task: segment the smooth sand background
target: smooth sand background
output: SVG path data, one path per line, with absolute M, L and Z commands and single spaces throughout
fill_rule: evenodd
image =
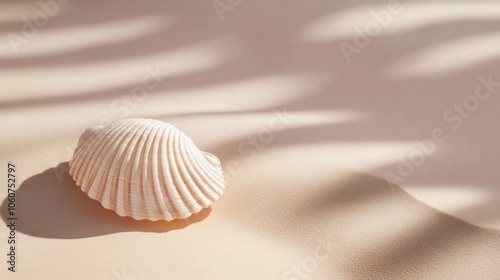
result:
M 475 93 L 479 76 L 500 80 L 500 10 L 498 1 L 401 1 L 402 8 L 348 64 L 339 47 L 342 42 L 352 44 L 356 27 L 364 28 L 374 17 L 371 11 L 387 10 L 387 1 L 243 1 L 220 19 L 211 1 L 71 1 L 63 6 L 15 52 L 7 36 L 11 32 L 22 34 L 24 16 L 31 18 L 43 9 L 30 1 L 0 1 L 0 104 L 2 165 L 16 162 L 18 179 L 18 273 L 8 273 L 5 262 L 0 268 L 0 279 L 480 279 L 500 279 L 499 128 L 500 87 L 454 130 L 442 114 Z M 150 117 L 170 122 L 192 137 L 199 147 L 220 157 L 228 180 L 226 193 L 217 204 L 185 221 L 155 223 L 119 217 L 82 193 L 65 171 L 80 134 L 86 127 L 125 117 Z M 392 187 L 384 179 L 385 171 L 397 172 L 398 164 L 417 148 L 413 141 L 429 138 L 436 127 L 444 130 L 448 138 L 404 182 Z M 170 74 L 140 100 L 130 99 L 133 89 L 156 67 Z M 0 227 L 0 254 L 7 253 L 7 227 Z M 4 219 L 6 184 L 0 194 Z M 6 168 L 0 169 L 2 179 L 6 177 Z

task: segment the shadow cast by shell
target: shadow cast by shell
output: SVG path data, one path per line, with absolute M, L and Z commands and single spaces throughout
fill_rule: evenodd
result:
M 66 239 L 85 238 L 123 232 L 137 231 L 157 233 L 163 233 L 174 230 L 182 229 L 190 225 L 204 220 L 211 213 L 211 208 L 204 209 L 200 212 L 184 220 L 163 221 L 135 220 L 129 217 L 121 217 L 111 210 L 103 208 L 99 202 L 88 197 L 76 184 L 67 172 L 59 176 L 60 171 L 68 170 L 68 162 L 60 164 L 56 167 L 48 169 L 27 179 L 21 184 L 16 193 L 16 216 L 18 217 L 17 230 L 25 234 L 38 237 Z M 5 210 L 0 213 L 3 220 L 7 225 L 7 208 L 8 200 L 4 199 L 1 207 Z

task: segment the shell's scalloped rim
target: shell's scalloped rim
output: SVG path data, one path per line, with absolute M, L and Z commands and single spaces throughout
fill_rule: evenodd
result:
M 211 204 L 205 207 L 200 207 L 200 210 L 193 212 L 189 212 L 190 214 L 184 217 L 177 217 L 169 220 L 160 218 L 156 219 L 144 218 L 138 218 L 128 215 L 122 215 L 116 211 L 116 210 L 111 207 L 109 207 L 105 206 L 102 202 L 95 198 L 91 197 L 88 193 L 84 191 L 80 185 L 75 181 L 75 183 L 80 189 L 83 192 L 90 198 L 94 200 L 99 202 L 104 209 L 110 210 L 117 214 L 119 216 L 123 218 L 129 217 L 137 221 L 143 221 L 145 220 L 154 222 L 161 221 L 165 221 L 170 222 L 176 220 L 183 220 L 188 218 L 195 214 L 196 214 L 212 206 L 212 204 L 216 202 L 218 199 L 213 201 Z M 179 213 L 174 213 L 173 217 L 174 215 Z

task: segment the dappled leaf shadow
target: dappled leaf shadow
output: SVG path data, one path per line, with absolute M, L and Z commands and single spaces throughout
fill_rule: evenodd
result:
M 328 143 L 376 143 L 409 142 L 427 137 L 434 127 L 444 125 L 441 113 L 473 93 L 477 76 L 490 73 L 498 74 L 498 62 L 496 58 L 472 64 L 445 74 L 391 80 L 382 75 L 388 66 L 423 49 L 459 39 L 466 39 L 500 29 L 498 19 L 453 20 L 425 26 L 406 32 L 377 36 L 349 65 L 339 50 L 339 39 L 318 43 L 304 42 L 297 38 L 301 29 L 311 21 L 324 15 L 366 5 L 387 4 L 384 0 L 331 2 L 285 1 L 265 3 L 265 14 L 259 8 L 254 18 L 242 13 L 255 8 L 249 1 L 231 13 L 225 22 L 219 22 L 211 2 L 193 1 L 168 2 L 162 1 L 129 2 L 125 5 L 119 1 L 74 3 L 73 9 L 59 15 L 44 30 L 55 31 L 149 16 L 175 16 L 174 24 L 152 33 L 119 42 L 95 44 L 85 49 L 37 57 L 17 57 L 1 59 L 0 70 L 7 74 L 11 71 L 35 70 L 42 72 L 48 67 L 68 68 L 68 75 L 79 75 L 78 66 L 107 64 L 130 58 L 139 58 L 179 49 L 223 36 L 235 41 L 241 49 L 241 57 L 216 67 L 171 78 L 149 94 L 153 99 L 195 89 L 201 92 L 206 88 L 298 71 L 329 74 L 334 82 L 318 92 L 310 92 L 297 100 L 281 103 L 294 112 L 350 110 L 366 116 L 362 121 L 339 124 L 326 124 L 297 129 L 291 128 L 281 133 L 267 150 Z M 498 234 L 469 224 L 428 207 L 414 199 L 398 186 L 392 192 L 383 180 L 363 174 L 355 174 L 351 180 L 325 183 L 325 190 L 316 197 L 305 191 L 300 198 L 303 208 L 280 219 L 270 217 L 282 211 L 276 198 L 287 191 L 271 197 L 272 189 L 255 195 L 273 206 L 272 211 L 265 211 L 248 204 L 248 213 L 258 217 L 254 230 L 294 233 L 307 231 L 307 239 L 314 235 L 309 231 L 325 229 L 320 226 L 307 224 L 319 215 L 324 215 L 337 227 L 355 231 L 366 224 L 398 218 L 404 220 L 423 215 L 400 228 L 390 229 L 372 245 L 367 243 L 343 259 L 345 269 L 354 278 L 363 278 L 370 274 L 375 278 L 405 278 L 407 272 L 431 270 L 440 259 L 445 268 L 449 256 L 480 270 L 482 265 L 498 269 Z M 162 233 L 183 228 L 204 220 L 210 213 L 210 208 L 186 220 L 167 222 L 136 221 L 130 218 L 122 218 L 86 196 L 66 174 L 59 182 L 56 170 L 68 168 L 63 164 L 31 177 L 21 184 L 18 193 L 19 232 L 38 237 L 72 239 L 133 231 Z M 450 151 L 433 154 L 419 171 L 423 174 L 408 179 L 415 186 L 451 185 L 458 188 L 464 185 L 487 191 L 490 200 L 458 212 L 459 216 L 473 214 L 477 216 L 472 222 L 498 218 L 498 191 L 491 191 L 499 181 L 498 175 L 491 171 L 483 172 L 479 166 L 463 164 L 467 161 L 457 155 L 471 149 L 470 155 L 485 168 L 498 165 L 498 159 L 494 158 L 499 136 L 496 123 L 499 114 L 490 107 L 490 111 L 477 112 L 475 122 L 456 133 L 470 145 L 448 145 Z M 130 92 L 135 83 L 124 79 L 118 85 L 87 91 L 69 87 L 62 96 L 41 96 L 35 93 L 27 99 L 13 95 L 0 101 L 0 108 L 5 111 L 38 109 L 42 106 L 64 108 L 83 105 L 92 106 L 98 102 L 111 103 L 111 99 Z M 169 109 L 195 99 L 172 102 L 165 102 L 165 113 L 156 116 L 163 119 L 191 117 L 207 127 L 206 118 L 221 115 L 225 120 L 236 114 L 248 113 L 248 122 L 252 122 L 252 114 L 269 111 L 272 106 L 262 101 L 260 108 L 244 111 L 235 104 L 231 112 L 191 111 L 168 114 Z M 214 134 L 220 133 L 214 152 L 225 162 L 239 158 L 238 147 L 247 137 L 231 139 L 225 133 L 229 130 L 222 121 L 214 125 Z M 0 24 L 0 30 L 7 32 L 19 30 L 21 21 Z M 227 103 L 230 92 L 224 92 L 211 106 Z M 379 228 L 372 224 L 364 234 L 365 238 L 373 237 Z M 377 171 L 394 170 L 399 162 L 379 166 Z M 390 209 L 399 207 L 409 213 L 408 218 Z M 239 215 L 244 207 L 238 200 L 236 211 L 228 215 Z M 265 94 L 272 96 L 275 89 L 266 89 Z M 254 173 L 252 183 L 264 173 Z M 296 189 L 311 187 L 309 181 Z M 359 240 L 354 239 L 345 245 L 356 245 Z M 141 113 L 147 118 L 151 111 L 145 110 Z M 55 114 L 53 121 L 58 121 L 61 115 Z M 352 38 L 343 38 L 345 42 L 352 43 Z M 480 263 L 485 255 L 491 257 Z M 7 213 L 1 212 L 5 222 Z M 167 66 L 170 61 L 159 61 Z M 440 1 L 451 4 L 458 1 Z M 299 171 L 290 174 L 299 177 Z M 256 96 L 266 101 L 266 96 Z M 33 137 L 37 142 L 43 137 Z M 286 161 L 281 167 L 288 168 Z

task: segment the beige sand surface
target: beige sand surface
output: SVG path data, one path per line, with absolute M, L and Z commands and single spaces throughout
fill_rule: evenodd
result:
M 500 279 L 500 159 L 498 122 L 500 114 L 500 86 L 482 87 L 480 79 L 500 80 L 500 6 L 498 1 L 409 1 L 306 1 L 290 0 L 268 1 L 76 1 L 49 6 L 14 0 L 0 2 L 0 71 L 1 189 L 2 217 L 5 222 L 7 161 L 16 163 L 18 215 L 16 273 L 7 272 L 7 264 L 0 265 L 0 279 L 394 279 Z M 119 217 L 79 190 L 67 173 L 67 164 L 80 134 L 86 127 L 126 117 L 148 117 L 170 122 L 192 137 L 199 147 L 220 157 L 228 181 L 225 195 L 212 207 L 184 221 L 152 222 Z M 357 46 L 353 39 L 359 29 L 374 28 L 370 39 L 347 60 L 340 46 Z M 424 158 L 415 142 L 433 137 L 435 129 L 443 140 Z M 8 229 L 0 226 L 0 253 L 6 257 Z M 156 83 L 143 93 L 136 90 L 156 71 Z M 23 18 L 39 20 L 36 32 L 24 26 Z M 388 171 L 404 179 L 392 186 L 385 179 Z M 464 102 L 472 111 L 459 114 L 449 110 Z M 410 158 L 419 164 L 397 171 Z M 380 25 L 374 24 L 375 18 L 389 14 Z M 478 87 L 483 101 L 473 97 Z M 214 5 L 226 11 L 219 17 Z

